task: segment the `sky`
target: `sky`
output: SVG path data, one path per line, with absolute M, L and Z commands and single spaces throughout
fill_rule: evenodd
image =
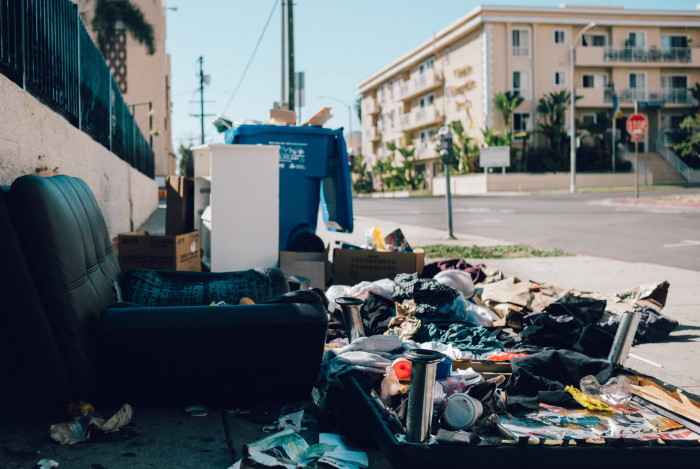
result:
M 558 6 L 563 3 L 574 5 L 618 5 L 630 9 L 652 9 L 695 10 L 698 0 L 585 0 L 581 1 L 545 0 L 520 1 L 516 0 L 475 1 L 455 0 L 296 0 L 294 6 L 295 70 L 305 72 L 305 105 L 301 110 L 301 122 L 326 106 L 331 107 L 332 118 L 325 127 L 361 130 L 354 104 L 357 99 L 357 84 L 479 5 Z M 205 114 L 214 114 L 205 120 L 205 143 L 223 143 L 223 134 L 218 133 L 212 123 L 216 117 L 224 116 L 235 122 L 249 119 L 265 121 L 274 102 L 281 99 L 281 34 L 280 0 L 163 0 L 168 7 L 166 49 L 171 56 L 171 79 L 173 145 L 176 149 L 182 144 L 186 146 L 200 143 L 200 118 L 191 116 L 200 114 L 199 57 L 203 57 L 204 74 L 209 76 L 209 83 L 204 87 Z

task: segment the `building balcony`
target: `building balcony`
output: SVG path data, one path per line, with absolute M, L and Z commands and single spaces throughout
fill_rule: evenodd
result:
M 658 89 L 636 88 L 630 88 L 617 91 L 617 94 L 619 102 L 640 102 L 655 103 L 662 107 L 669 104 L 676 104 L 686 106 L 692 104 L 692 96 L 690 92 L 687 88 L 666 88 Z M 612 94 L 610 89 L 605 89 L 604 98 L 606 102 L 612 102 Z M 576 93 L 580 95 L 579 90 Z
M 696 48 L 683 47 L 675 48 L 650 48 L 616 47 L 576 47 L 576 66 L 627 66 L 642 67 L 652 64 L 656 67 L 677 67 L 700 66 L 700 50 Z
M 376 114 L 381 110 L 375 98 L 369 97 L 364 97 L 362 101 L 361 107 L 363 115 L 372 115 Z
M 433 71 L 427 71 L 400 84 L 399 89 L 399 100 L 405 100 L 410 99 L 424 93 L 442 86 L 442 81 Z
M 419 142 L 415 147 L 416 151 L 415 152 L 415 159 L 428 159 L 433 158 L 438 156 L 434 143 L 430 142 Z
M 377 141 L 381 139 L 381 131 L 375 127 L 369 127 L 371 128 L 366 128 L 364 129 L 365 137 L 368 141 Z
M 419 108 L 409 113 L 403 114 L 401 117 L 401 125 L 403 131 L 409 131 L 423 127 L 425 127 L 442 123 L 442 117 L 441 115 L 434 106 L 428 106 L 421 108 Z

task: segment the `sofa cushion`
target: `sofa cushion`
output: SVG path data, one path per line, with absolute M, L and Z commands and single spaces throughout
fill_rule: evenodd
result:
M 42 306 L 45 312 L 73 388 L 72 399 L 90 399 L 96 369 L 95 356 L 99 316 L 103 309 L 116 301 L 115 285 L 120 271 L 103 216 L 96 200 L 86 183 L 80 179 L 64 176 L 45 178 L 31 175 L 21 177 L 14 181 L 7 195 L 7 204 Z
M 258 304 L 288 291 L 288 284 L 284 275 L 279 269 L 252 269 L 244 271 L 215 273 L 163 271 L 158 271 L 143 269 L 131 269 L 121 276 L 122 301 L 149 307 L 184 306 L 205 306 L 215 303 L 223 302 L 230 305 L 238 305 L 242 297 L 248 297 Z

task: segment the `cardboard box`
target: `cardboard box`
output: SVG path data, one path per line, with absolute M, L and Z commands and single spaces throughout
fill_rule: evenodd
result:
M 165 235 L 178 235 L 191 232 L 195 230 L 194 215 L 194 177 L 171 176 L 166 177 L 167 196 L 166 215 L 166 224 Z
M 328 282 L 331 276 L 331 265 L 328 258 L 329 250 L 328 246 L 324 252 L 304 252 L 280 251 L 280 269 L 288 276 L 301 276 L 310 279 L 310 287 L 325 290 Z
M 152 236 L 145 232 L 136 232 L 122 233 L 118 235 L 118 258 L 121 270 L 125 271 L 134 268 L 143 268 L 157 270 L 201 271 L 200 252 L 200 235 L 198 230 L 189 233 L 173 236 Z
M 362 281 L 372 281 L 387 278 L 393 279 L 398 273 L 422 273 L 426 253 L 418 250 L 414 252 L 386 252 L 346 249 L 335 249 L 333 261 L 333 284 L 354 285 Z

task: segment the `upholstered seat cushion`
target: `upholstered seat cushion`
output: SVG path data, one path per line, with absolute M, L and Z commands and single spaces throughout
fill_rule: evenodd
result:
M 158 271 L 143 269 L 131 269 L 121 276 L 122 300 L 147 307 L 192 306 L 205 306 L 215 303 L 223 302 L 230 305 L 238 305 L 242 297 L 248 297 L 258 304 L 289 291 L 286 279 L 279 269 L 251 269 L 246 271 L 213 273 L 164 271 Z

